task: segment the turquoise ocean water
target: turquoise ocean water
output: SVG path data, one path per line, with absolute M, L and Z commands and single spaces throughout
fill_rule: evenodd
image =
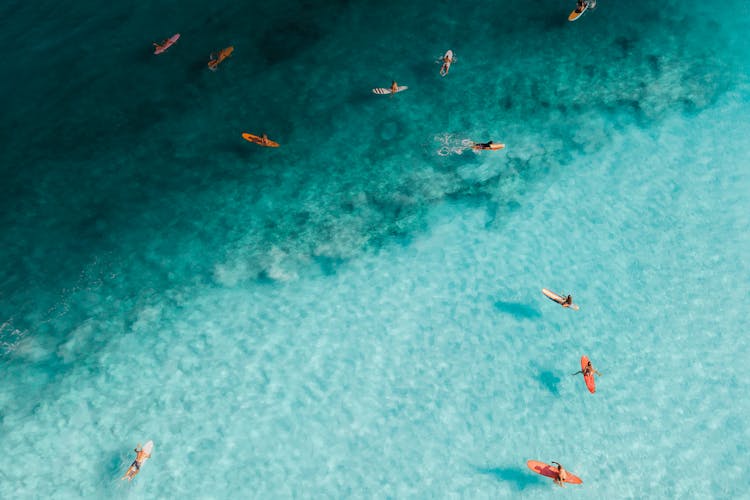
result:
M 746 467 L 750 439 L 747 322 L 750 287 L 750 43 L 750 5 L 743 0 L 715 4 L 675 0 L 639 5 L 605 1 L 574 24 L 565 20 L 575 2 L 342 2 L 147 2 L 115 4 L 8 1 L 2 7 L 0 90 L 6 98 L 0 128 L 0 441 L 6 460 L 0 471 L 0 498 L 548 498 L 583 494 L 590 498 L 740 498 L 750 491 Z M 562 490 L 525 468 L 525 460 L 560 461 L 585 482 Z M 120 481 L 137 442 L 155 441 L 154 455 L 132 483 Z M 574 373 L 585 353 L 603 374 L 593 396 Z M 542 296 L 541 287 L 572 293 L 581 311 L 566 311 Z M 210 52 L 232 44 L 236 51 L 214 74 L 205 67 Z M 240 139 L 241 132 L 268 133 L 282 148 L 263 149 Z M 505 151 L 477 154 L 464 148 L 467 140 L 505 142 Z M 183 38 L 165 54 L 155 57 L 149 44 L 179 32 Z M 448 77 L 439 77 L 437 59 L 450 47 L 458 57 Z M 410 89 L 391 98 L 370 93 L 394 79 Z

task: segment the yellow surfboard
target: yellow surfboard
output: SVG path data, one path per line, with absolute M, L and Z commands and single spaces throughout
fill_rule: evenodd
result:
M 575 10 L 571 12 L 568 18 L 569 21 L 574 21 L 578 19 L 588 8 L 588 3 L 584 3 L 581 11 Z

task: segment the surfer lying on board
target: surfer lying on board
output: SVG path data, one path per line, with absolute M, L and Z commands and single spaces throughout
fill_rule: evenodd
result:
M 475 143 L 473 147 L 477 149 L 487 150 L 492 149 L 493 141 L 490 141 L 486 143 Z
M 558 465 L 557 471 L 557 475 L 554 479 L 554 482 L 560 486 L 564 488 L 564 483 L 567 478 L 567 472 L 562 465 L 557 462 L 552 461 L 551 463 Z
M 595 373 L 597 375 L 601 376 L 601 374 L 595 369 L 591 363 L 590 359 L 585 368 L 574 373 L 573 375 L 583 374 L 585 376 L 591 375 Z
M 151 455 L 144 452 L 142 448 L 139 450 L 138 448 L 141 446 L 139 442 L 134 450 L 137 454 L 135 459 L 125 476 L 124 475 L 122 479 L 126 478 L 131 479 L 138 473 L 141 465 L 145 460 L 151 457 Z M 131 470 L 133 471 L 131 475 Z
M 572 304 L 572 296 L 569 294 L 561 304 L 562 306 L 566 308 L 571 306 Z
M 261 137 L 261 144 L 265 146 L 266 145 L 268 145 L 270 141 L 268 137 L 264 132 Z
M 450 66 L 453 62 L 454 58 L 450 56 L 446 53 L 446 55 L 442 57 L 443 64 L 440 70 L 440 75 L 444 76 L 448 73 Z
M 576 13 L 581 13 L 583 10 L 587 8 L 593 10 L 596 6 L 596 0 L 592 0 L 588 1 L 584 0 L 577 0 L 577 6 L 575 10 Z

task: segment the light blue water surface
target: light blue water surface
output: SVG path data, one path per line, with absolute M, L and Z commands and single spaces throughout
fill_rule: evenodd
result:
M 167 1 L 135 6 L 11 2 L 3 8 L 5 52 L 0 90 L 11 98 L 0 123 L 2 171 L 0 271 L 0 445 L 9 459 L 0 470 L 0 497 L 5 498 L 317 498 L 548 497 L 581 493 L 593 498 L 738 498 L 750 489 L 745 469 L 750 434 L 745 329 L 750 281 L 750 172 L 747 4 L 729 1 L 720 10 L 690 0 L 632 7 L 606 2 L 574 24 L 565 20 L 572 5 L 542 0 L 503 17 L 509 6 L 498 2 L 389 4 L 290 2 L 255 5 Z M 585 482 L 562 490 L 525 468 L 526 459 L 558 460 Z M 131 484 L 120 481 L 137 442 L 155 441 L 153 457 Z M 586 353 L 602 373 L 594 396 L 572 375 Z M 541 296 L 541 287 L 572 293 L 581 311 L 566 311 Z M 214 74 L 205 69 L 208 53 L 233 43 L 236 53 Z M 264 150 L 241 140 L 240 132 L 266 132 L 283 147 Z M 163 56 L 151 56 L 149 43 L 178 32 L 183 38 Z M 468 140 L 506 142 L 505 151 L 477 154 L 464 148 Z M 392 98 L 369 93 L 394 79 L 410 89 Z M 450 47 L 459 59 L 444 79 L 435 60 Z

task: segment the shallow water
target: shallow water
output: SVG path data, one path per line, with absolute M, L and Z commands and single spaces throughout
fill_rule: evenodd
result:
M 750 185 L 748 51 L 744 38 L 750 18 L 745 2 L 729 2 L 719 11 L 690 2 L 667 2 L 637 12 L 605 1 L 574 24 L 564 20 L 571 7 L 548 1 L 526 6 L 515 17 L 490 22 L 475 12 L 496 4 L 387 4 L 375 13 L 363 4 L 275 3 L 258 7 L 164 3 L 109 7 L 12 4 L 1 9 L 9 23 L 1 38 L 33 58 L 5 58 L 1 91 L 13 97 L 0 124 L 2 181 L 0 300 L 1 384 L 0 443 L 15 459 L 0 470 L 1 497 L 411 497 L 545 497 L 562 493 L 525 467 L 526 459 L 557 460 L 584 479 L 583 491 L 593 497 L 740 497 L 750 486 L 739 462 L 748 453 L 747 344 L 738 339 L 747 315 Z M 130 485 L 118 480 L 133 457 L 133 445 L 154 439 L 154 456 Z M 572 376 L 586 353 L 602 373 L 595 396 Z M 541 287 L 572 293 L 582 310 L 566 312 L 540 295 Z M 236 53 L 213 74 L 204 68 L 208 53 L 233 43 Z M 263 150 L 241 140 L 241 131 L 266 132 L 283 147 Z M 183 38 L 163 56 L 151 56 L 148 44 L 179 31 Z M 466 151 L 464 141 L 494 139 L 508 145 L 499 153 Z M 392 98 L 369 93 L 395 78 L 410 89 Z M 444 79 L 435 60 L 449 47 L 459 58 Z

